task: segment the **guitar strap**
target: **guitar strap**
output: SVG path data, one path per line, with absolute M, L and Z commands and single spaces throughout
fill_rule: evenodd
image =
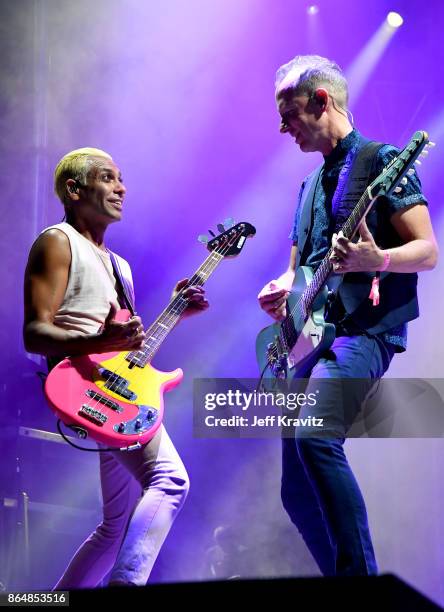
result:
M 383 144 L 366 140 L 364 145 L 359 149 L 353 148 L 347 156 L 346 161 L 340 173 L 337 186 L 332 202 L 332 213 L 335 219 L 334 224 L 334 232 L 338 232 L 350 214 L 367 187 L 371 177 L 375 172 L 376 168 L 377 152 Z M 308 255 L 307 251 L 313 223 L 314 211 L 314 204 L 316 193 L 319 183 L 322 179 L 323 169 L 323 164 L 308 177 L 302 196 L 299 215 L 297 266 L 304 265 Z
M 114 273 L 117 283 L 119 289 L 119 293 L 126 307 L 130 312 L 133 317 L 136 313 L 135 308 L 134 292 L 132 286 L 122 273 L 118 259 L 112 251 L 108 250 L 113 268 Z
M 347 158 L 338 180 L 338 184 L 333 199 L 332 206 L 333 214 L 335 218 L 335 234 L 339 231 L 346 221 L 357 203 L 363 194 L 376 170 L 377 153 L 384 144 L 372 141 L 367 141 L 362 148 L 357 151 L 352 150 Z

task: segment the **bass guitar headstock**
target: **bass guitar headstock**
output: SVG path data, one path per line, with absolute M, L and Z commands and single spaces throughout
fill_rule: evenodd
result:
M 233 219 L 230 218 L 225 220 L 222 224 L 218 224 L 217 228 L 220 234 L 216 235 L 210 230 L 211 238 L 205 235 L 199 235 L 198 240 L 204 244 L 210 252 L 216 252 L 224 257 L 236 257 L 241 251 L 247 238 L 253 237 L 257 231 L 249 222 L 242 222 L 235 224 Z

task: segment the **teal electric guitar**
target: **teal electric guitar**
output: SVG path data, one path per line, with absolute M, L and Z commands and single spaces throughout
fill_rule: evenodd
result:
M 297 269 L 292 290 L 287 300 L 287 316 L 283 321 L 264 328 L 258 335 L 256 343 L 256 353 L 262 376 L 266 378 L 306 377 L 323 352 L 331 346 L 335 338 L 335 326 L 325 321 L 324 316 L 328 295 L 327 281 L 333 270 L 330 259 L 332 247 L 328 252 L 315 271 L 310 266 L 301 266 Z M 342 228 L 344 236 L 349 239 L 353 239 L 360 223 L 372 206 L 377 197 L 389 195 L 402 189 L 398 184 L 407 182 L 406 174 L 414 172 L 412 166 L 426 146 L 434 146 L 429 141 L 427 132 L 417 130 L 408 144 L 399 154 L 366 189 Z

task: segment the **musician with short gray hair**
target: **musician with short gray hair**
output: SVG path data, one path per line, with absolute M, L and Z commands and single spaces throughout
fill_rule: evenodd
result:
M 282 501 L 291 519 L 302 535 L 323 575 L 365 575 L 378 573 L 369 528 L 364 500 L 343 450 L 344 439 L 360 408 L 362 400 L 372 381 L 384 375 L 395 353 L 405 351 L 407 344 L 407 323 L 419 315 L 416 290 L 417 272 L 434 269 L 437 261 L 438 250 L 431 223 L 426 200 L 416 173 L 410 174 L 399 192 L 378 198 L 359 227 L 356 241 L 349 239 L 339 231 L 351 213 L 359 195 L 400 152 L 394 146 L 369 142 L 353 127 L 348 105 L 347 81 L 337 64 L 319 56 L 297 56 L 278 70 L 276 77 L 276 103 L 281 118 L 280 132 L 291 136 L 302 152 L 321 152 L 324 162 L 306 178 L 301 187 L 291 237 L 292 244 L 288 269 L 276 279 L 266 284 L 259 294 L 260 307 L 277 321 L 287 321 L 287 303 L 297 268 L 308 265 L 314 270 L 329 261 L 336 281 L 335 300 L 328 305 L 327 321 L 336 325 L 336 337 L 330 348 L 320 355 L 305 375 L 309 379 L 307 393 L 315 390 L 324 379 L 364 379 L 370 382 L 362 385 L 362 397 L 354 397 L 345 405 L 338 385 L 330 385 L 331 390 L 309 409 L 311 416 L 323 418 L 328 427 L 321 435 L 316 431 L 296 431 L 295 438 L 283 439 Z

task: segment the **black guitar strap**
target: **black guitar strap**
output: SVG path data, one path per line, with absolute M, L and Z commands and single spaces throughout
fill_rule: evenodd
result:
M 375 174 L 376 168 L 377 153 L 384 144 L 372 141 L 368 141 L 355 155 L 350 169 L 342 184 L 339 179 L 334 199 L 339 199 L 338 209 L 335 212 L 335 230 L 336 234 L 344 224 L 362 195 L 369 184 L 371 177 Z
M 337 234 L 349 217 L 352 211 L 370 183 L 372 178 L 376 172 L 376 168 L 377 154 L 383 143 L 372 141 L 368 141 L 355 155 L 350 169 L 341 186 L 339 179 L 334 199 L 339 195 L 339 202 L 335 216 L 335 227 L 334 232 Z M 328 282 L 328 286 L 335 296 L 330 302 L 328 309 L 328 317 L 332 320 L 341 321 L 346 317 L 346 313 L 339 296 L 338 291 L 343 279 L 343 275 L 332 275 Z M 379 277 L 379 273 L 375 273 L 376 277 Z
M 376 167 L 377 153 L 383 144 L 367 140 L 360 150 L 351 150 L 341 171 L 338 180 L 338 184 L 333 197 L 332 212 L 334 219 L 334 231 L 337 233 L 347 219 L 368 185 L 371 177 L 375 174 Z M 314 218 L 314 202 L 319 182 L 322 178 L 324 166 L 322 165 L 307 178 L 303 192 L 300 206 L 298 236 L 297 266 L 305 264 Z

